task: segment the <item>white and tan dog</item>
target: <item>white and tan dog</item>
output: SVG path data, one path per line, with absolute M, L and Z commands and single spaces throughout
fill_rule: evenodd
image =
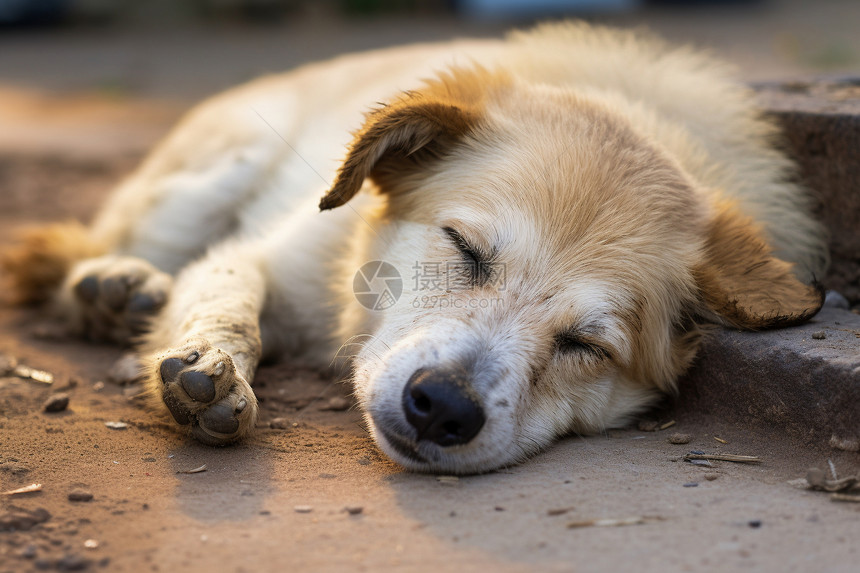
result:
M 390 49 L 345 57 L 253 82 L 208 101 L 195 109 L 116 191 L 89 229 L 63 224 L 38 231 L 5 258 L 22 300 L 50 300 L 73 329 L 92 337 L 126 341 L 144 331 L 139 354 L 151 389 L 174 418 L 205 444 L 227 444 L 253 431 L 258 409 L 251 383 L 261 355 L 288 355 L 326 368 L 340 348 L 352 356 L 355 393 L 378 445 L 409 469 L 473 473 L 515 463 L 570 432 L 593 433 L 625 422 L 663 391 L 670 391 L 697 351 L 704 322 L 754 329 L 791 325 L 809 319 L 823 303 L 820 288 L 806 284 L 828 264 L 822 229 L 810 216 L 788 160 L 772 147 L 778 131 L 758 114 L 748 91 L 732 82 L 719 62 L 636 34 L 566 22 L 499 39 Z M 365 116 L 369 104 L 388 102 Z

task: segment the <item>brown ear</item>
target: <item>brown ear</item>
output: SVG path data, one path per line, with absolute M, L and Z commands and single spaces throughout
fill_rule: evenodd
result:
M 805 322 L 819 311 L 824 302 L 824 291 L 819 284 L 807 285 L 799 281 L 791 270 L 793 265 L 773 256 L 769 246 L 752 220 L 742 214 L 734 204 L 724 203 L 718 206 L 718 213 L 711 222 L 706 243 L 706 262 L 695 271 L 701 294 L 709 310 L 717 315 L 724 322 L 740 328 L 755 330 L 788 326 Z
M 320 209 L 325 210 L 340 206 L 348 201 L 359 191 L 365 179 L 373 174 L 383 161 L 412 158 L 414 163 L 416 153 L 423 151 L 425 156 L 439 156 L 456 141 L 471 130 L 476 121 L 475 114 L 454 104 L 412 96 L 405 101 L 397 102 L 371 113 L 349 147 L 348 155 L 339 170 L 333 185 L 320 202 Z M 405 161 L 402 165 L 389 165 L 390 170 L 409 167 Z
M 357 193 L 366 178 L 383 179 L 385 175 L 401 176 L 411 169 L 421 168 L 427 160 L 435 160 L 449 152 L 452 146 L 477 127 L 483 114 L 484 102 L 494 91 L 504 89 L 511 84 L 510 78 L 502 73 L 489 71 L 479 66 L 467 69 L 454 68 L 425 83 L 425 87 L 418 91 L 406 93 L 390 104 L 369 114 L 363 126 L 350 145 L 347 156 L 339 171 L 332 187 L 320 202 L 320 209 L 325 210 L 343 205 Z

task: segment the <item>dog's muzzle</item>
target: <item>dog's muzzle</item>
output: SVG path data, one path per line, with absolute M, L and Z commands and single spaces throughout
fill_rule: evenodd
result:
M 402 405 L 406 419 L 416 432 L 416 442 L 427 441 L 445 447 L 466 444 L 478 435 L 486 419 L 478 397 L 472 388 L 470 378 L 464 370 L 454 369 L 432 369 L 422 368 L 413 373 L 405 386 L 402 397 Z

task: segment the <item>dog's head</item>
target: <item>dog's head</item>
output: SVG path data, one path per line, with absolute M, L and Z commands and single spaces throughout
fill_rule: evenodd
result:
M 530 85 L 479 69 L 452 72 L 370 114 L 321 206 L 324 210 L 345 204 L 370 178 L 387 201 L 371 254 L 397 268 L 404 277 L 404 293 L 391 308 L 377 313 L 374 335 L 355 358 L 356 392 L 377 442 L 393 459 L 412 469 L 450 472 L 478 472 L 517 462 L 568 432 L 592 433 L 620 423 L 648 403 L 658 390 L 669 390 L 694 357 L 701 336 L 697 322 L 708 320 L 754 330 L 807 320 L 821 306 L 821 292 L 796 280 L 789 264 L 773 257 L 759 230 L 729 200 L 714 200 L 714 190 L 699 189 L 683 168 L 610 102 L 558 88 Z

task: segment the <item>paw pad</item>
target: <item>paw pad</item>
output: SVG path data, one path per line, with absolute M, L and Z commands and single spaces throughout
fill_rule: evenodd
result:
M 161 382 L 162 399 L 169 412 L 179 424 L 191 426 L 191 433 L 199 441 L 208 445 L 226 445 L 252 429 L 256 416 L 256 400 L 248 383 L 237 374 L 229 355 L 201 340 L 196 340 L 172 356 L 161 359 L 158 369 Z
M 233 434 L 239 429 L 239 421 L 235 418 L 234 409 L 229 403 L 223 402 L 219 402 L 202 413 L 199 417 L 199 423 L 211 432 L 228 435 Z
M 166 305 L 173 279 L 146 261 L 133 257 L 107 255 L 79 262 L 70 273 L 66 287 L 70 292 L 70 304 L 74 305 L 75 328 L 93 339 L 125 342 L 149 329 L 150 319 Z
M 213 401 L 216 396 L 216 390 L 213 380 L 207 375 L 201 372 L 191 370 L 181 373 L 179 381 L 180 385 L 189 397 L 197 402 L 208 403 Z
M 74 288 L 75 295 L 82 301 L 87 303 L 91 303 L 95 301 L 99 294 L 99 286 L 97 277 L 91 275 L 86 277 L 76 284 Z

